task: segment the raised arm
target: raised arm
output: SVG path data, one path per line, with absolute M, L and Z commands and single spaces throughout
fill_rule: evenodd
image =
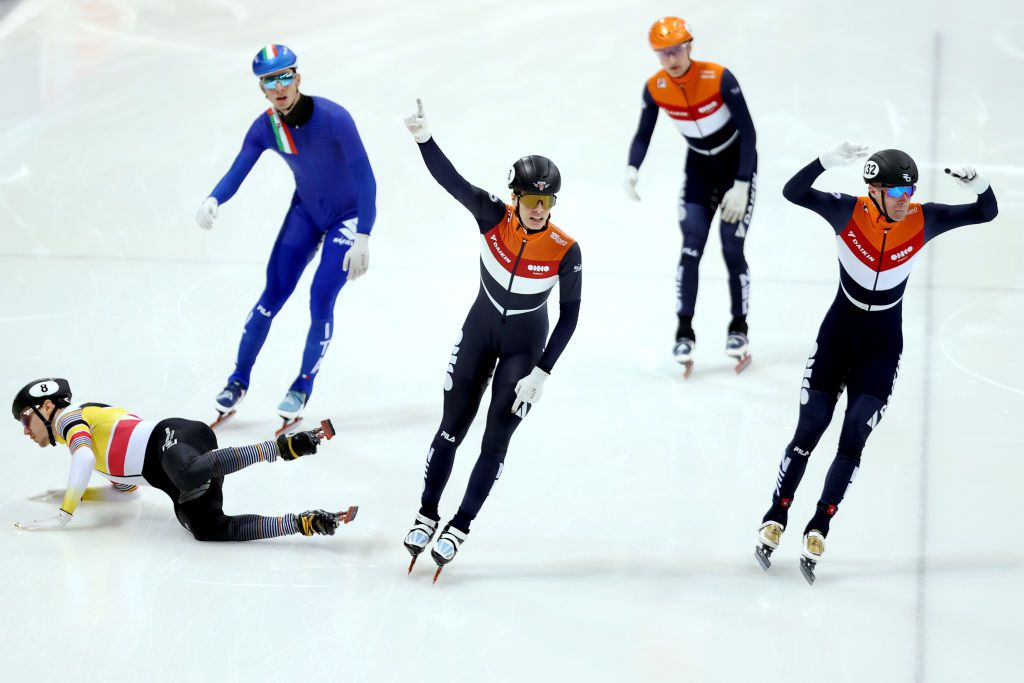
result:
M 424 161 L 433 178 L 450 194 L 471 212 L 476 219 L 481 233 L 485 233 L 501 220 L 506 210 L 506 205 L 497 197 L 471 184 L 460 175 L 432 138 L 424 115 L 421 101 L 417 99 L 417 111 L 404 119 L 406 125 L 415 138 Z
M 973 167 L 961 167 L 953 170 L 946 169 L 947 173 L 966 189 L 973 191 L 978 195 L 976 201 L 970 204 L 952 205 L 933 203 L 925 203 L 922 208 L 925 219 L 925 240 L 927 241 L 945 232 L 962 226 L 989 222 L 998 215 L 998 205 L 993 191 L 987 179 L 979 175 Z
M 786 184 L 783 189 L 783 195 L 788 201 L 818 213 L 830 223 L 836 231 L 841 229 L 848 219 L 856 201 L 855 197 L 839 193 L 823 192 L 812 188 L 813 183 L 826 169 L 848 164 L 867 155 L 867 147 L 845 141 L 836 145 L 796 173 Z

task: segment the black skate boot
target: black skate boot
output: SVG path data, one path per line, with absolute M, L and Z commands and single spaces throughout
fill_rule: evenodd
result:
M 446 526 L 431 551 L 431 555 L 435 562 L 438 566 L 434 576 L 433 582 L 436 583 L 439 576 L 444 566 L 453 560 L 458 552 L 462 543 L 468 538 L 468 532 L 464 532 L 454 527 L 453 528 L 449 522 Z
M 318 428 L 312 430 L 282 435 L 277 438 L 279 452 L 282 459 L 290 461 L 299 457 L 316 453 L 321 441 L 330 439 L 336 434 L 330 420 L 324 420 Z
M 408 571 L 410 574 L 419 555 L 424 551 L 436 532 L 439 520 L 431 518 L 418 512 L 414 524 L 407 534 L 404 541 L 404 546 L 412 556 Z
M 326 535 L 334 535 L 340 521 L 338 514 L 319 509 L 305 512 L 297 515 L 297 519 L 300 532 L 306 536 L 311 536 L 315 534 Z
M 695 347 L 695 343 L 696 336 L 693 330 L 691 322 L 692 318 L 680 315 L 676 333 L 676 340 L 673 347 L 673 359 L 684 367 L 684 379 L 688 379 L 692 372 L 693 368 L 693 354 Z

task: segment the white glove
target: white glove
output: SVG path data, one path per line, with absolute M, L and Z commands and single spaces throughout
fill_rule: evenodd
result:
M 368 245 L 369 235 L 360 233 L 356 233 L 354 241 L 346 253 L 343 262 L 343 270 L 348 273 L 348 280 L 355 280 L 367 272 L 369 261 L 369 252 Z
M 631 166 L 627 166 L 624 179 L 624 188 L 628 197 L 633 200 L 639 202 L 641 199 L 635 188 L 638 181 L 638 168 Z
M 852 162 L 867 156 L 869 150 L 868 146 L 848 141 L 844 141 L 837 144 L 819 156 L 819 161 L 826 170 L 835 167 L 848 164 Z
M 515 388 L 516 396 L 512 408 L 512 413 L 517 414 L 522 403 L 533 404 L 537 403 L 542 395 L 543 385 L 549 374 L 536 366 L 529 375 L 520 379 L 517 383 Z
M 733 186 L 724 194 L 721 204 L 721 220 L 726 223 L 737 223 L 742 217 L 746 208 L 749 196 L 749 189 L 750 185 L 749 181 L 742 181 L 736 180 Z
M 213 196 L 205 198 L 196 214 L 196 221 L 199 226 L 204 229 L 209 230 L 213 227 L 213 222 L 218 213 L 218 200 Z
M 979 195 L 985 192 L 990 186 L 988 180 L 978 174 L 975 168 L 971 166 L 960 166 L 962 167 L 946 168 L 945 172 L 950 175 L 963 187 L 974 192 Z
M 408 129 L 414 136 L 417 143 L 425 143 L 430 139 L 431 135 L 425 117 L 421 100 L 417 97 L 417 111 L 405 117 L 404 122 Z
M 23 530 L 43 530 L 60 529 L 67 525 L 73 516 L 61 509 L 58 514 L 52 517 L 41 520 L 37 520 L 26 522 L 20 522 L 15 524 L 16 527 Z

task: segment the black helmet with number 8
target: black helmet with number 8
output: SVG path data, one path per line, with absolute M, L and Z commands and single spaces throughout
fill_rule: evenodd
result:
M 509 182 L 508 187 L 518 194 L 556 195 L 559 191 L 561 183 L 560 173 L 556 165 L 548 158 L 538 155 L 531 155 L 522 158 L 515 162 L 509 174 Z
M 885 149 L 871 155 L 865 163 L 863 171 L 863 181 L 868 184 L 878 184 L 885 187 L 895 187 L 917 184 L 919 177 L 917 165 L 911 157 L 903 151 L 895 149 Z
M 38 408 L 47 400 L 51 400 L 58 409 L 70 405 L 72 396 L 70 385 L 66 379 L 60 378 L 44 378 L 29 383 L 18 392 L 12 404 L 12 414 L 15 420 L 20 421 L 22 413 L 31 406 L 38 412 Z

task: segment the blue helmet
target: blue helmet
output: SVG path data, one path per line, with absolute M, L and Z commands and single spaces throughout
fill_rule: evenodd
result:
M 252 69 L 255 76 L 260 77 L 285 69 L 295 67 L 297 62 L 296 56 L 288 47 L 278 44 L 270 44 L 260 50 L 254 58 L 252 64 Z

